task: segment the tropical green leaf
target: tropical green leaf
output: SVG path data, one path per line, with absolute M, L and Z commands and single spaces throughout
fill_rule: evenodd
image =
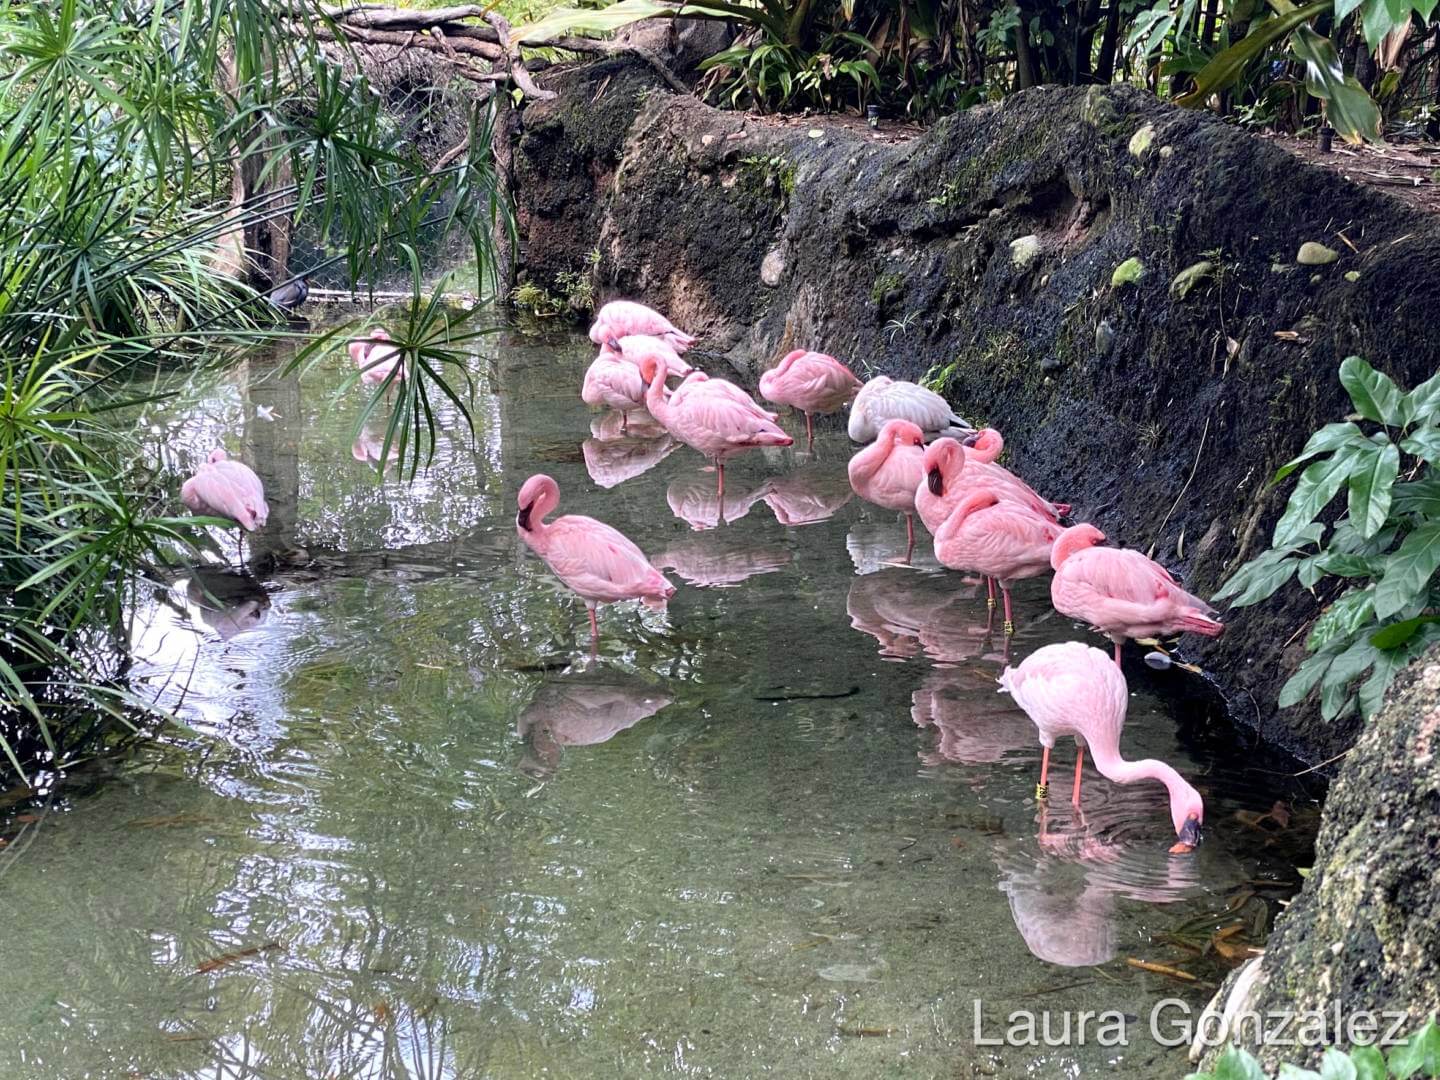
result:
M 1428 517 L 1440 517 L 1440 475 L 1428 471 L 1421 480 L 1398 483 L 1393 490 L 1392 512 L 1404 514 L 1416 514 Z
M 1367 440 L 1357 425 L 1349 421 L 1325 425 L 1312 435 L 1299 455 L 1294 458 L 1279 469 L 1272 480 L 1272 484 L 1278 483 L 1290 474 L 1303 463 L 1318 454 L 1334 450 L 1345 445 L 1363 445 Z
M 1356 1067 L 1345 1053 L 1334 1047 L 1329 1047 L 1322 1057 L 1319 1073 L 1320 1080 L 1358 1080 Z
M 1378 107 L 1365 89 L 1354 77 L 1345 75 L 1333 43 L 1327 38 L 1308 26 L 1300 26 L 1291 39 L 1292 51 L 1306 63 L 1306 89 L 1314 96 L 1326 102 L 1325 117 L 1338 133 L 1349 142 L 1378 141 L 1381 137 L 1381 115 Z
M 1365 637 L 1361 637 L 1336 656 L 1326 671 L 1320 685 L 1322 718 L 1328 721 L 1336 719 L 1348 711 L 1355 702 L 1355 697 L 1351 690 L 1351 684 L 1372 666 L 1382 654 Z
M 1429 427 L 1417 430 L 1401 441 L 1400 447 L 1406 452 L 1422 459 L 1431 464 L 1440 464 L 1440 428 Z
M 1348 479 L 1358 450 L 1347 446 L 1336 451 L 1330 458 L 1314 462 L 1304 469 L 1273 534 L 1273 545 L 1278 548 L 1286 547 L 1301 530 L 1312 523 L 1331 501 Z
M 1428 425 L 1440 419 L 1440 371 L 1419 385 L 1406 395 L 1402 408 L 1402 414 L 1406 425 L 1417 422 Z
M 1423 595 L 1440 564 L 1440 520 L 1431 520 L 1421 525 L 1404 538 L 1399 549 L 1387 557 L 1383 574 L 1376 588 L 1374 606 L 1377 617 L 1383 620 L 1391 617 Z
M 1374 618 L 1374 603 L 1373 588 L 1349 591 L 1329 606 L 1316 621 L 1306 643 L 1310 651 L 1318 650 L 1332 640 L 1349 635 Z
M 1281 688 L 1277 702 L 1278 708 L 1288 708 L 1300 703 L 1320 681 L 1336 657 L 1333 652 L 1326 651 L 1308 657 L 1297 669 Z
M 1280 589 L 1294 574 L 1299 565 L 1299 560 L 1288 552 L 1272 550 L 1264 553 L 1241 567 L 1225 582 L 1213 598 L 1216 603 L 1233 596 L 1231 607 L 1245 607 L 1266 599 Z
M 1387 1070 L 1383 1056 L 1377 1048 L 1371 1045 L 1353 1047 L 1349 1056 L 1356 1070 L 1356 1080 L 1386 1080 Z
M 1368 444 L 1365 450 L 1358 452 L 1348 481 L 1349 495 L 1348 505 L 1350 522 L 1355 526 L 1362 538 L 1370 538 L 1380 531 L 1388 519 L 1392 501 L 1392 490 L 1398 475 L 1400 458 L 1399 450 L 1394 444 L 1387 441 L 1381 449 Z
M 603 8 L 557 8 L 535 21 L 512 29 L 512 39 L 527 45 L 540 45 L 563 36 L 594 36 L 608 34 L 645 19 L 658 17 L 671 18 L 677 14 L 677 8 L 651 0 L 620 0 Z M 707 11 L 687 10 L 687 14 L 699 17 L 720 17 Z
M 1320 1074 L 1312 1070 L 1302 1068 L 1287 1062 L 1282 1064 L 1276 1080 L 1321 1080 Z
M 1317 16 L 1331 10 L 1333 0 L 1318 0 L 1282 15 L 1277 15 L 1252 26 L 1250 32 L 1238 42 L 1217 54 L 1196 76 L 1196 85 L 1192 91 L 1176 99 L 1176 103 L 1185 107 L 1202 107 L 1211 95 L 1232 86 L 1242 78 L 1247 67 L 1288 34 Z
M 1370 640 L 1372 645 L 1383 650 L 1396 649 L 1412 640 L 1424 625 L 1440 621 L 1440 616 L 1420 616 L 1387 625 L 1371 635 Z
M 1212 1073 L 1214 1080 L 1267 1080 L 1265 1073 L 1257 1060 L 1245 1050 L 1231 1045 L 1221 1054 Z
M 1376 370 L 1361 357 L 1352 355 L 1341 362 L 1339 373 L 1341 383 L 1349 393 L 1356 410 L 1362 417 L 1389 426 L 1403 426 L 1404 418 L 1402 403 L 1404 396 L 1390 377 Z
M 1440 1030 L 1432 1017 L 1425 1025 L 1402 1045 L 1391 1051 L 1389 1061 L 1390 1073 L 1399 1080 L 1408 1080 L 1413 1076 L 1431 1077 L 1440 1076 Z

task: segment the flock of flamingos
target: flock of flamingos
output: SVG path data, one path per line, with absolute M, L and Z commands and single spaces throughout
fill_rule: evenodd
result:
M 795 350 L 762 376 L 758 389 L 766 401 L 804 412 L 808 439 L 813 440 L 813 416 L 849 408 L 848 435 L 865 446 L 848 463 L 849 482 L 860 498 L 906 515 L 909 558 L 915 544 L 914 516 L 932 533 L 935 558 L 947 568 L 986 578 L 992 612 L 997 584 L 1002 596 L 1007 647 L 1012 632 L 1011 583 L 1052 572 L 1051 597 L 1054 609 L 1111 637 L 1115 655 L 1076 641 L 1046 645 L 1003 671 L 998 681 L 1036 725 L 1043 752 L 1037 798 L 1046 799 L 1050 753 L 1058 738 L 1072 735 L 1078 747 L 1072 803 L 1079 807 L 1085 749 L 1102 776 L 1119 785 L 1154 779 L 1167 787 L 1176 837 L 1171 854 L 1189 854 L 1199 842 L 1205 807 L 1199 793 L 1168 764 L 1157 760 L 1126 761 L 1118 748 L 1129 696 L 1119 660 L 1125 639 L 1146 641 L 1187 631 L 1217 637 L 1224 630 L 1207 603 L 1185 591 L 1162 566 L 1137 551 L 1099 546 L 1106 537 L 1090 524 L 1063 525 L 1069 506 L 1047 500 L 996 461 L 1004 442 L 994 429 L 974 430 L 939 395 L 917 384 L 878 377 L 863 384 L 845 365 L 824 353 Z M 600 308 L 589 335 L 601 351 L 586 372 L 581 396 L 587 404 L 616 410 L 623 430 L 638 413 L 713 461 L 722 508 L 726 459 L 752 449 L 793 444 L 772 413 L 733 382 L 694 369 L 681 357 L 696 341 L 659 313 L 638 303 L 617 300 Z M 547 520 L 560 504 L 559 486 L 551 477 L 537 473 L 520 487 L 516 525 L 519 537 L 588 608 L 593 649 L 598 641 L 597 605 L 632 600 L 661 608 L 677 590 L 633 542 L 618 530 L 589 516 L 567 515 Z M 247 532 L 264 525 L 267 513 L 261 481 L 250 468 L 217 450 L 182 487 L 182 500 L 192 512 L 230 519 Z M 366 384 L 388 384 L 405 377 L 402 355 L 382 329 L 348 346 Z

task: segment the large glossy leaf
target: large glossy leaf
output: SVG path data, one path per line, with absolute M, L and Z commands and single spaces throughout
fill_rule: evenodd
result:
M 1321 648 L 1332 640 L 1349 635 L 1374 618 L 1373 599 L 1373 588 L 1349 591 L 1328 607 L 1316 622 L 1307 640 L 1307 649 L 1314 651 Z
M 1347 712 L 1354 699 L 1350 688 L 1353 681 L 1369 669 L 1382 654 L 1365 637 L 1361 637 L 1335 657 L 1321 681 L 1321 711 L 1323 719 L 1332 720 Z
M 1355 78 L 1345 75 L 1334 45 L 1329 39 L 1307 26 L 1301 26 L 1291 38 L 1292 51 L 1306 64 L 1306 89 L 1314 96 L 1326 102 L 1325 117 L 1345 140 L 1353 143 L 1381 140 L 1381 115 L 1378 106 Z
M 1356 410 L 1364 418 L 1390 426 L 1402 426 L 1405 420 L 1401 405 L 1404 395 L 1389 376 L 1377 371 L 1360 356 L 1351 356 L 1342 361 L 1339 371 L 1340 381 L 1349 393 Z
M 1379 48 L 1382 41 L 1393 31 L 1410 22 L 1412 5 L 1410 0 L 1366 0 L 1362 12 L 1362 26 L 1368 45 L 1372 51 Z
M 1266 1080 L 1266 1074 L 1256 1059 L 1245 1050 L 1231 1045 L 1220 1056 L 1211 1075 L 1216 1080 Z
M 1412 640 L 1425 625 L 1440 621 L 1440 616 L 1424 615 L 1386 625 L 1372 634 L 1370 640 L 1373 645 L 1382 650 L 1396 649 Z
M 1440 563 L 1440 520 L 1432 520 L 1425 523 L 1406 536 L 1399 549 L 1387 558 L 1383 576 L 1377 586 L 1374 606 L 1377 617 L 1385 619 L 1395 615 L 1423 594 Z
M 1358 453 L 1348 481 L 1349 494 L 1348 505 L 1350 520 L 1363 538 L 1373 537 L 1383 527 L 1388 518 L 1392 500 L 1392 490 L 1398 475 L 1400 456 L 1398 447 L 1387 441 L 1382 448 L 1369 444 Z
M 1306 461 L 1320 453 L 1331 451 L 1343 445 L 1352 444 L 1358 445 L 1366 442 L 1364 435 L 1356 424 L 1348 421 L 1328 424 L 1313 433 L 1299 455 L 1280 468 L 1271 483 L 1278 483 Z
M 1175 100 L 1177 104 L 1187 107 L 1202 107 L 1211 95 L 1229 87 L 1244 75 L 1245 69 L 1273 45 L 1317 15 L 1332 10 L 1332 0 L 1319 0 L 1281 15 L 1277 15 L 1253 27 L 1248 35 L 1233 45 L 1217 54 L 1197 75 L 1195 89 Z
M 1355 1066 L 1347 1055 L 1334 1047 L 1329 1047 L 1322 1058 L 1319 1076 L 1321 1080 L 1357 1080 L 1357 1071 Z
M 1276 704 L 1281 708 L 1291 707 L 1303 701 L 1307 695 L 1319 682 L 1335 658 L 1334 651 L 1324 651 L 1306 659 L 1282 687 Z
M 1398 1080 L 1408 1080 L 1413 1076 L 1433 1077 L 1440 1074 L 1440 1030 L 1432 1018 L 1402 1046 L 1392 1050 L 1389 1061 L 1390 1072 Z
M 652 17 L 673 17 L 677 12 L 677 8 L 650 0 L 621 0 L 601 9 L 557 8 L 535 22 L 514 28 L 512 38 L 526 45 L 539 45 L 559 37 L 570 35 L 592 36 L 612 33 L 633 23 Z M 689 14 L 702 16 L 706 13 L 697 11 Z
M 1267 598 L 1284 585 L 1296 571 L 1299 561 L 1296 557 L 1283 551 L 1272 550 L 1264 553 L 1243 566 L 1224 583 L 1213 599 L 1219 602 L 1231 596 L 1235 597 L 1230 606 L 1242 607 L 1251 605 Z
M 1406 395 L 1402 408 L 1405 425 L 1416 422 L 1431 423 L 1440 418 L 1440 371 L 1433 376 L 1418 385 Z
M 1405 514 L 1418 514 L 1430 517 L 1440 517 L 1440 475 L 1428 473 L 1420 480 L 1397 484 L 1393 490 L 1393 512 Z
M 1406 452 L 1421 458 L 1431 464 L 1440 463 L 1440 428 L 1423 428 L 1415 431 L 1401 442 L 1401 446 Z
M 1353 1047 L 1349 1056 L 1356 1069 L 1356 1080 L 1386 1080 L 1387 1070 L 1383 1055 L 1376 1047 L 1369 1045 Z
M 1273 546 L 1283 548 L 1303 529 L 1312 523 L 1330 502 L 1347 480 L 1358 450 L 1347 446 L 1337 451 L 1329 458 L 1312 463 L 1302 472 L 1286 508 L 1275 528 L 1273 536 Z

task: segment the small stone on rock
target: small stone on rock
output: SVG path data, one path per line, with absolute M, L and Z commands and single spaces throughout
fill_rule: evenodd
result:
M 1040 242 L 1039 237 L 1031 233 L 1013 240 L 1010 244 L 1011 260 L 1014 266 L 1022 270 L 1027 269 L 1035 260 L 1040 250 Z
M 1213 275 L 1215 267 L 1213 262 L 1209 260 L 1202 260 L 1181 271 L 1172 281 L 1169 291 L 1171 296 L 1176 299 L 1184 299 L 1193 288 L 1203 280 Z
M 1302 243 L 1295 260 L 1301 265 L 1312 266 L 1319 266 L 1331 264 L 1340 258 L 1338 252 L 1322 244 L 1313 241 Z
M 1145 123 L 1132 136 L 1129 142 L 1129 152 L 1136 157 L 1142 157 L 1151 146 L 1155 133 L 1154 125 L 1150 123 Z
M 771 249 L 763 258 L 760 270 L 761 279 L 763 284 L 772 288 L 778 286 L 784 274 L 786 266 L 785 259 L 779 247 Z
M 1108 319 L 1101 319 L 1095 328 L 1095 347 L 1097 355 L 1102 356 L 1108 355 L 1113 346 L 1116 334 L 1112 324 Z

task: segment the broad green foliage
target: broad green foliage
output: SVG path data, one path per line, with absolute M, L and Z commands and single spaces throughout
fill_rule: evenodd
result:
M 1281 689 L 1279 705 L 1294 706 L 1318 688 L 1323 716 L 1331 720 L 1355 708 L 1368 718 L 1378 707 L 1395 671 L 1440 637 L 1440 619 L 1430 613 L 1437 603 L 1436 572 L 1440 559 L 1440 373 L 1408 392 L 1357 356 L 1343 361 L 1338 374 L 1354 405 L 1355 418 L 1325 426 L 1311 436 L 1300 454 L 1276 473 L 1275 483 L 1299 474 L 1285 510 L 1276 524 L 1270 550 L 1241 567 L 1214 597 L 1240 608 L 1263 601 L 1292 579 L 1329 600 L 1305 642 L 1311 655 Z M 1344 489 L 1347 494 L 1344 510 L 1330 527 L 1319 520 Z
M 122 683 L 131 595 L 154 569 L 193 553 L 203 534 L 128 437 L 102 421 L 104 411 L 138 403 L 135 376 L 162 366 L 192 369 L 222 364 L 283 333 L 265 299 L 212 267 L 223 240 L 268 218 L 294 216 L 319 245 L 337 250 L 353 281 L 372 275 L 382 242 L 393 250 L 427 230 L 453 224 L 473 236 L 479 265 L 486 268 L 498 196 L 490 160 L 488 118 L 476 115 L 470 152 L 444 171 L 433 172 L 389 121 L 363 78 L 346 78 L 309 33 L 324 17 L 281 18 L 303 8 L 285 0 L 158 0 L 138 6 L 109 0 L 62 0 L 53 4 L 0 4 L 0 494 L 0 754 L 24 777 L 35 752 L 46 765 L 62 762 L 71 736 L 105 713 L 124 721 L 142 714 Z M 400 398 L 390 429 L 415 469 L 430 431 L 428 395 L 454 393 L 438 354 L 437 316 L 420 303 L 404 343 L 421 376 Z M 261 174 L 290 176 L 237 211 L 230 208 L 232 167 L 243 157 Z
M 1276 1075 L 1279 1080 L 1419 1080 L 1440 1076 L 1440 1029 L 1432 1019 L 1402 1045 L 1391 1048 L 1387 1057 L 1378 1047 L 1371 1045 L 1357 1046 L 1346 1052 L 1333 1047 L 1326 1050 L 1316 1071 L 1285 1064 Z M 1186 1080 L 1271 1080 L 1270 1076 L 1250 1053 L 1232 1045 L 1225 1050 L 1211 1071 L 1191 1074 Z

